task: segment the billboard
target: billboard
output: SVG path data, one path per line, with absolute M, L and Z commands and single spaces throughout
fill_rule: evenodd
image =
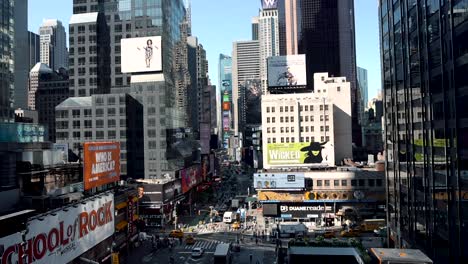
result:
M 268 86 L 271 87 L 307 86 L 306 63 L 306 58 L 304 54 L 301 55 L 297 55 L 279 56 L 269 57 L 267 61 L 268 67 Z
M 301 189 L 305 187 L 305 180 L 304 173 L 290 172 L 292 173 L 254 173 L 254 188 L 259 189 Z
M 230 130 L 230 120 L 228 116 L 223 116 L 223 130 L 227 132 L 228 131 Z
M 120 142 L 86 142 L 83 147 L 84 155 L 84 189 L 86 190 L 120 180 Z
M 185 193 L 198 184 L 202 182 L 202 178 L 201 174 L 200 167 L 199 165 L 194 165 L 194 166 L 187 168 L 184 169 L 180 171 L 180 175 L 182 188 L 182 192 Z
M 229 94 L 224 94 L 223 97 L 223 102 L 229 102 L 230 101 L 230 97 Z
M 273 9 L 277 9 L 277 4 L 278 0 L 261 0 L 262 4 L 262 9 L 264 10 Z
M 47 140 L 48 136 L 46 127 L 44 125 L 25 123 L 0 123 L 0 142 L 14 142 L 23 143 L 40 142 L 44 142 Z
M 181 184 L 180 180 L 176 180 L 162 184 L 156 184 L 146 183 L 142 184 L 137 187 L 139 195 L 138 197 L 139 201 L 139 205 L 151 207 L 151 204 L 162 204 L 171 201 L 175 197 L 181 194 Z
M 241 85 L 244 90 L 245 88 L 245 101 L 246 121 L 245 119 L 246 124 L 261 124 L 261 97 L 262 93 L 261 80 L 257 79 L 250 79 L 245 81 Z
M 147 36 L 149 37 L 131 38 L 127 38 L 121 39 L 121 73 L 127 73 L 150 72 L 162 71 L 162 57 L 161 36 Z
M 28 230 L 25 236 L 24 247 L 20 235 L 20 240 L 18 243 L 16 234 L 0 240 L 4 250 L 0 252 L 1 256 L 1 264 L 17 263 L 46 264 L 59 264 L 68 263 L 95 246 L 107 238 L 113 235 L 115 229 L 114 222 L 114 197 L 112 193 L 93 197 L 93 200 L 84 201 L 62 209 L 51 214 L 42 215 L 27 222 Z M 18 257 L 23 255 L 23 259 Z
M 335 162 L 334 159 L 334 146 L 329 142 L 312 142 L 310 143 L 304 142 L 298 143 L 275 143 L 267 144 L 267 149 L 264 155 L 266 155 L 266 160 L 267 164 L 272 165 L 308 166 L 333 166 Z
M 230 102 L 223 102 L 222 107 L 223 111 L 229 111 L 230 109 Z
M 330 205 L 322 204 L 298 203 L 276 203 L 272 204 L 268 204 L 269 210 L 266 212 L 264 209 L 264 214 L 266 217 L 265 212 L 269 216 L 273 217 L 292 218 L 319 218 L 323 214 L 330 213 L 334 213 L 333 207 L 330 202 Z M 269 208 L 271 207 L 276 208 L 276 210 Z M 265 206 L 266 204 L 262 205 Z

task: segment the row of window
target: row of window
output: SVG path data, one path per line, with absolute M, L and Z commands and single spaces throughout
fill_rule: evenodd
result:
M 281 137 L 280 139 L 280 143 L 295 143 L 295 137 Z M 307 142 L 307 143 L 311 142 L 315 142 L 315 137 L 300 137 L 300 142 Z M 319 142 L 326 142 L 330 141 L 330 137 L 328 136 L 322 136 L 320 137 L 321 141 Z M 276 138 L 267 138 L 267 143 L 277 143 L 277 142 Z
M 71 133 L 73 139 L 80 140 L 82 136 L 83 135 L 84 139 L 93 139 L 93 131 L 84 131 L 84 133 L 83 134 L 79 131 L 75 131 Z M 125 130 L 115 131 L 117 130 L 109 130 L 111 131 L 107 131 L 107 139 L 116 139 L 117 137 L 117 132 L 119 132 L 120 138 L 126 138 L 127 136 L 127 131 Z M 58 140 L 65 140 L 69 139 L 69 135 L 71 135 L 67 132 L 57 132 L 56 135 Z M 105 135 L 105 131 L 95 131 L 95 139 L 104 139 Z
M 80 129 L 82 124 L 83 124 L 84 128 L 93 128 L 93 120 L 85 120 L 82 122 L 79 120 L 74 120 L 70 123 L 72 123 L 72 127 L 75 129 Z M 56 125 L 57 129 L 68 129 L 69 127 L 69 121 L 56 121 Z M 99 128 L 104 128 L 104 120 L 100 119 L 96 120 L 94 120 L 94 127 Z M 107 128 L 115 128 L 117 124 L 117 120 L 111 119 L 107 121 Z M 119 124 L 120 127 L 126 127 L 127 123 L 126 124 L 126 119 L 120 119 Z
M 383 185 L 383 180 L 381 179 L 355 179 L 347 180 L 349 179 L 344 179 L 340 180 L 315 180 L 316 185 L 314 186 L 321 187 L 323 186 L 328 187 L 337 187 L 341 186 L 344 187 L 348 186 L 349 181 L 350 181 L 350 186 L 357 187 L 382 187 Z
M 294 106 L 280 106 L 279 108 L 279 112 L 294 112 Z M 300 105 L 299 108 L 300 111 L 314 111 L 314 105 Z M 319 110 L 322 111 L 324 110 L 327 111 L 329 110 L 329 105 L 319 105 Z M 268 113 L 273 113 L 276 111 L 276 107 L 266 107 L 267 114 Z
M 301 126 L 300 128 L 300 132 L 314 132 L 314 126 Z M 280 133 L 290 133 L 288 132 L 294 133 L 294 127 L 280 127 Z M 320 126 L 320 132 L 327 132 L 330 130 L 329 126 Z M 276 127 L 267 127 L 267 133 L 276 133 Z
M 92 109 L 83 109 L 83 112 L 79 109 L 72 109 L 71 114 L 74 118 L 78 118 L 82 116 L 87 117 L 92 117 L 93 113 Z M 69 111 L 67 110 L 57 110 L 57 117 L 60 118 L 69 118 Z M 97 117 L 103 117 L 105 110 L 101 108 L 97 108 L 94 112 L 94 116 Z M 107 115 L 105 116 L 116 116 L 117 114 L 117 109 L 115 108 L 108 108 L 107 111 Z M 126 108 L 124 107 L 120 107 L 119 110 L 119 115 L 124 116 L 122 115 L 126 115 Z M 109 104 L 112 105 L 114 104 Z

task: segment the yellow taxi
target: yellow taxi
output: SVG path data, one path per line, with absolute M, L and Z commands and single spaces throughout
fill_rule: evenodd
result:
M 185 240 L 185 242 L 188 246 L 189 245 L 195 244 L 195 240 L 193 236 L 189 235 L 188 235 Z
M 234 222 L 231 227 L 234 229 L 239 229 L 240 227 L 240 223 L 238 222 Z
M 184 236 L 184 235 L 183 231 L 179 230 L 173 230 L 169 233 L 169 237 L 178 238 L 183 238 Z
M 341 236 L 344 237 L 355 237 L 360 236 L 360 232 L 359 230 L 351 229 L 347 231 L 346 230 L 341 232 Z
M 326 233 L 325 231 L 324 238 L 335 238 L 335 232 L 331 231 L 327 231 Z

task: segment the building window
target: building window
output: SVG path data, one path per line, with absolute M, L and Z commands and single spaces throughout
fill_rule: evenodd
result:
M 287 117 L 289 116 L 285 117 L 285 122 L 289 122 L 289 117 Z
M 272 133 L 276 133 L 276 128 L 274 127 L 272 127 Z
M 343 186 L 347 186 L 347 180 L 341 180 L 341 185 Z
M 376 181 L 376 185 L 379 187 L 380 187 L 384 184 L 383 183 L 382 179 L 377 179 Z
M 320 111 L 323 111 L 324 106 L 322 105 L 320 105 Z
M 300 142 L 304 142 L 304 137 L 300 137 Z
M 338 180 L 334 180 L 334 186 L 340 186 L 340 183 L 339 185 L 340 181 Z
M 325 105 L 325 111 L 328 111 L 329 109 L 329 105 Z
M 351 186 L 356 187 L 357 185 L 357 180 L 353 180 L 355 179 L 351 180 Z
M 84 127 L 87 128 L 92 128 L 92 120 L 84 120 Z
M 73 134 L 73 138 L 76 139 L 80 139 L 80 132 L 78 131 L 74 131 Z
M 270 117 L 267 117 L 267 123 L 270 123 Z
M 320 131 L 323 132 L 324 132 L 324 126 L 320 126 Z
M 276 143 L 276 138 L 273 138 L 272 140 L 273 142 L 271 143 Z
M 96 128 L 103 128 L 104 126 L 104 121 L 102 120 L 96 120 Z
M 304 132 L 304 127 L 301 126 L 300 128 L 300 132 Z
M 300 116 L 300 122 L 303 122 L 303 116 Z
M 116 126 L 116 120 L 110 119 L 112 120 L 108 120 L 108 127 L 111 128 L 115 128 Z
M 109 130 L 108 133 L 108 139 L 115 139 L 116 137 L 116 131 L 114 130 Z
M 359 186 L 361 187 L 365 186 L 365 180 L 363 179 L 359 179 Z
M 290 106 L 290 112 L 293 112 L 294 110 L 294 106 Z
M 271 109 L 273 114 L 275 111 L 275 107 L 272 107 Z
M 281 137 L 281 143 L 284 143 L 284 137 Z
M 126 131 L 127 130 L 120 130 L 120 138 L 126 138 L 126 133 L 127 135 Z
M 373 179 L 368 179 L 368 186 L 370 187 L 374 187 L 375 185 L 375 180 Z
M 295 138 L 293 136 L 291 139 L 291 143 L 295 143 Z
M 80 121 L 78 120 L 74 120 L 73 123 L 73 128 L 75 129 L 79 129 L 80 127 Z
M 292 132 L 290 133 L 294 133 L 294 127 L 291 127 L 290 131 Z
M 317 180 L 317 186 L 320 187 L 322 186 L 322 180 Z
M 270 107 L 266 107 L 266 112 L 269 113 L 270 113 Z
M 92 139 L 92 131 L 85 131 L 84 134 L 85 139 Z
M 271 138 L 268 138 L 267 141 L 269 143 L 271 143 Z
M 292 122 L 294 122 L 294 117 L 292 115 L 290 118 L 291 123 Z
M 104 139 L 104 131 L 96 131 L 96 139 Z
M 308 105 L 305 105 L 305 111 L 309 111 L 309 109 Z
M 280 109 L 280 112 L 283 112 L 283 107 L 281 105 Z
M 285 112 L 288 112 L 288 106 L 285 106 Z
M 115 116 L 116 114 L 116 109 L 114 108 L 108 108 L 107 111 L 108 116 Z
M 269 127 L 267 127 L 267 133 L 271 133 L 271 128 Z
M 73 118 L 79 118 L 80 116 L 80 110 L 72 110 L 72 114 Z
M 126 127 L 126 119 L 120 119 L 119 123 L 120 122 L 119 126 L 120 124 L 120 127 Z
M 314 120 L 314 116 L 310 116 L 310 121 L 313 122 Z
M 272 123 L 275 123 L 275 117 L 272 117 Z
M 299 108 L 300 111 L 303 111 L 303 105 L 300 105 Z
M 305 128 L 305 132 L 309 132 L 309 127 L 307 125 Z
M 289 143 L 289 137 L 286 137 L 286 143 Z
M 325 126 L 325 131 L 328 132 L 329 130 L 329 126 Z
M 280 117 L 280 123 L 283 123 L 284 122 L 284 118 L 282 117 Z
M 285 129 L 286 133 L 289 133 L 289 127 L 286 127 Z
M 68 118 L 68 110 L 61 110 L 57 111 L 57 117 L 62 118 Z
M 324 180 L 325 186 L 330 186 L 330 180 Z
M 321 142 L 324 142 L 325 139 L 322 135 L 321 138 Z
M 310 111 L 313 111 L 314 109 L 313 105 L 310 106 Z
M 281 127 L 280 130 L 281 133 L 284 133 L 284 127 Z

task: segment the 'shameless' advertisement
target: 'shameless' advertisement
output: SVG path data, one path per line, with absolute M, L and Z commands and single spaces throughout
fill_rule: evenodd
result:
M 24 243 L 19 232 L 8 237 L 0 239 L 0 243 L 3 247 L 3 252 L 0 252 L 1 256 L 1 264 L 19 263 L 40 264 L 44 263 L 51 264 L 59 264 L 68 263 L 109 237 L 114 233 L 114 198 L 113 194 L 106 194 L 89 201 L 64 208 L 60 211 L 30 220 L 27 224 L 27 228 Z

